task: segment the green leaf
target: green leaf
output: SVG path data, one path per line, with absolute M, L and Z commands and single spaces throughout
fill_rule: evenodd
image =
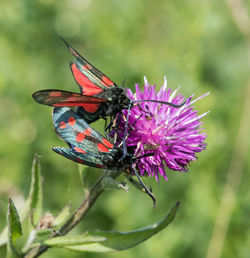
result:
M 22 236 L 22 230 L 20 221 L 18 213 L 14 204 L 12 200 L 9 197 L 8 204 L 8 212 L 7 217 L 8 229 L 8 233 L 9 237 L 11 234 L 11 239 L 14 243 L 16 239 Z
M 22 229 L 21 224 L 18 213 L 12 200 L 9 197 L 8 204 L 7 222 L 8 228 L 8 241 L 7 243 L 8 247 L 8 251 L 11 255 L 11 257 L 18 257 L 18 255 L 14 247 L 14 246 L 16 239 L 17 239 L 22 236 Z
M 104 236 L 92 235 L 88 232 L 86 233 L 81 235 L 75 236 L 69 236 L 57 237 L 45 240 L 43 243 L 44 245 L 52 247 L 59 246 L 67 247 L 68 246 L 74 245 L 94 243 L 101 242 L 106 240 L 106 237 Z
M 42 198 L 43 200 L 42 191 L 42 182 L 41 171 L 40 162 L 37 154 L 35 154 L 32 166 L 32 174 L 30 190 L 28 199 L 27 200 L 28 209 L 28 213 L 32 212 L 33 216 L 33 221 L 35 225 L 38 223 L 41 216 L 42 210 Z
M 41 230 L 35 230 L 31 233 L 33 233 L 32 238 L 34 235 L 34 241 L 32 242 L 33 244 L 38 243 L 40 243 L 51 237 L 51 235 L 55 232 L 51 229 L 43 229 Z M 24 249 L 23 251 L 25 252 L 26 250 Z M 30 247 L 29 244 L 28 247 Z
M 102 231 L 96 230 L 91 230 L 86 233 L 85 234 L 73 237 L 64 236 L 62 237 L 58 237 L 46 240 L 43 244 L 52 247 L 58 246 L 72 250 L 86 252 L 100 252 L 119 251 L 130 248 L 148 239 L 157 233 L 165 228 L 173 221 L 179 206 L 179 201 L 163 219 L 159 222 L 138 230 L 127 232 Z
M 25 203 L 24 207 L 23 208 L 20 213 L 20 220 L 23 221 L 31 212 L 32 210 L 34 218 L 34 222 L 37 223 L 40 217 L 42 208 L 42 179 L 40 170 L 40 166 L 37 154 L 35 154 L 35 155 L 32 166 L 31 177 L 31 182 L 29 196 Z M 0 246 L 1 246 L 7 243 L 7 232 L 8 230 L 6 226 L 1 233 L 0 236 Z
M 61 226 L 59 225 L 63 224 L 70 214 L 71 205 L 69 204 L 70 205 L 66 205 L 61 211 L 55 219 L 54 222 L 54 226 Z

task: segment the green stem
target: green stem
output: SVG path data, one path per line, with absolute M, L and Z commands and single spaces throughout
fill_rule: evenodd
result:
M 64 223 L 60 229 L 51 236 L 51 238 L 65 235 L 77 225 L 87 214 L 97 199 L 104 191 L 102 184 L 103 179 L 108 176 L 112 176 L 110 177 L 115 178 L 121 173 L 117 171 L 116 171 L 111 174 L 110 171 L 105 171 L 95 184 L 86 194 L 84 199 L 80 205 L 75 211 L 69 219 Z M 32 258 L 40 256 L 40 255 L 48 250 L 48 247 L 44 245 L 40 245 L 33 248 L 28 251 L 23 257 L 28 258 Z

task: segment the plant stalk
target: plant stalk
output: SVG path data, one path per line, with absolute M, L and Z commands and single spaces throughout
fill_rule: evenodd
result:
M 66 222 L 62 225 L 60 229 L 54 233 L 51 237 L 52 238 L 65 235 L 75 227 L 88 213 L 100 195 L 105 191 L 102 185 L 102 182 L 105 177 L 110 176 L 114 179 L 115 178 L 121 173 L 117 171 L 105 171 L 96 182 L 88 192 L 87 190 L 85 197 L 80 205 Z M 33 248 L 27 251 L 23 256 L 25 258 L 33 258 L 38 257 L 43 253 L 47 251 L 49 247 L 48 247 L 44 245 L 40 245 Z

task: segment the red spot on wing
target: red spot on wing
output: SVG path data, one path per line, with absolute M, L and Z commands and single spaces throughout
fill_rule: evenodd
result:
M 59 128 L 61 129 L 65 129 L 67 124 L 65 123 L 67 122 L 61 121 L 59 124 Z
M 74 149 L 75 151 L 81 153 L 86 154 L 86 151 L 82 150 L 82 149 L 75 146 Z
M 76 141 L 78 142 L 82 142 L 84 140 L 85 136 L 85 134 L 83 133 L 78 133 L 76 136 Z
M 71 107 L 79 106 L 83 107 L 86 111 L 90 113 L 94 113 L 98 110 L 100 103 L 106 102 L 106 100 L 104 99 L 100 99 L 95 97 L 83 95 L 82 94 L 70 93 L 65 93 L 65 94 L 61 96 L 61 98 L 56 99 L 55 103 L 51 104 L 54 106 L 66 106 Z M 47 101 L 55 100 L 54 99 L 53 97 L 50 97 Z
M 100 164 L 97 164 L 96 167 L 99 168 L 104 168 L 104 166 Z
M 108 139 L 103 138 L 103 144 L 110 148 L 113 148 L 115 146 L 107 140 Z
M 92 132 L 92 129 L 90 128 L 88 128 L 84 130 L 83 134 L 85 134 L 85 136 L 90 136 Z
M 99 151 L 102 152 L 109 152 L 109 150 L 106 146 L 101 143 L 100 144 L 99 142 L 97 146 Z
M 70 117 L 68 120 L 68 124 L 71 126 L 74 126 L 76 122 L 75 118 L 74 117 Z
M 81 159 L 77 157 L 76 156 L 76 161 L 80 163 L 84 164 L 84 161 Z
M 104 83 L 108 86 L 110 86 L 114 85 L 114 82 L 109 79 L 108 77 L 104 76 L 103 75 L 102 79 Z
M 58 91 L 51 91 L 50 93 L 49 91 L 49 96 L 52 97 L 61 97 L 62 96 L 62 92 Z
M 90 96 L 95 95 L 103 91 L 102 89 L 97 86 L 92 82 L 78 69 L 74 63 L 71 66 L 72 71 L 75 79 L 80 86 L 81 92 L 85 94 L 86 95 Z M 88 70 L 90 69 L 85 69 Z
M 99 104 L 81 104 L 81 105 L 84 109 L 85 110 L 90 113 L 95 113 L 99 108 Z

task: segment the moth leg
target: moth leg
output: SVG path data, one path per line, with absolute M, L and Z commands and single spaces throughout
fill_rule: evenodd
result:
M 130 109 L 134 106 L 133 105 L 131 102 L 129 106 L 128 105 L 127 113 L 128 111 L 127 116 L 125 122 L 125 131 L 123 139 L 123 153 L 122 157 L 117 161 L 121 162 L 127 155 L 127 151 L 126 140 L 128 128 L 128 121 L 130 113 Z
M 110 130 L 109 130 L 111 126 L 111 124 L 110 122 L 108 126 L 107 127 L 108 119 L 104 117 L 103 119 L 105 120 L 104 131 L 106 139 L 107 138 L 111 137 L 109 136 Z
M 135 129 L 134 127 L 137 122 L 142 116 L 142 114 L 140 114 L 140 115 L 132 125 L 128 125 L 129 129 L 128 134 L 127 132 L 127 137 L 125 138 L 127 138 L 129 134 L 130 134 L 132 130 L 136 130 Z
M 121 117 L 120 115 L 116 115 L 116 116 L 113 120 L 112 129 L 116 132 L 114 136 L 114 143 L 118 142 L 117 141 L 118 136 L 119 138 L 118 129 L 119 131 L 119 126 L 116 126 L 120 124 Z
M 132 169 L 137 178 L 138 179 L 141 186 L 143 188 L 145 193 L 148 194 L 151 199 L 152 199 L 153 203 L 153 207 L 155 208 L 156 203 L 156 199 L 152 192 L 151 186 L 149 190 L 148 187 L 144 184 L 133 165 L 132 164 Z M 141 190 L 138 184 L 138 181 L 137 183 L 137 187 L 136 184 L 135 182 L 137 182 L 131 178 L 130 181 L 132 183 L 140 190 Z
M 112 128 L 115 132 L 115 134 L 113 138 L 113 142 L 116 143 L 117 142 L 118 134 L 118 129 L 116 127 L 112 127 Z
M 116 122 L 116 118 L 117 120 L 116 116 L 114 119 L 111 115 L 110 118 L 110 122 L 107 127 L 107 123 L 105 123 L 105 132 L 109 131 L 110 134 L 110 130 Z M 104 119 L 106 119 L 105 122 L 107 122 L 107 118 Z
M 103 118 L 105 122 L 105 126 L 104 124 L 105 133 L 108 127 L 107 126 L 107 120 L 109 120 L 105 117 L 103 117 Z
M 110 134 L 109 136 L 110 132 L 110 130 L 112 126 L 113 122 L 112 120 L 111 122 L 111 118 L 110 116 L 110 121 L 108 125 L 107 127 L 107 125 L 108 119 L 106 118 L 102 118 L 105 119 L 105 128 L 104 126 L 105 130 L 105 134 L 106 138 L 110 138 Z
M 131 125 L 128 124 L 128 127 L 129 129 L 126 135 L 124 135 L 123 140 L 119 145 L 119 147 L 123 144 L 124 140 L 125 142 L 126 140 L 131 132 L 131 131 L 135 130 L 134 126 L 138 120 L 142 117 L 142 114 L 140 114 L 140 115 L 136 121 Z M 125 120 L 125 115 L 124 118 Z M 115 129 L 114 127 L 113 129 Z

